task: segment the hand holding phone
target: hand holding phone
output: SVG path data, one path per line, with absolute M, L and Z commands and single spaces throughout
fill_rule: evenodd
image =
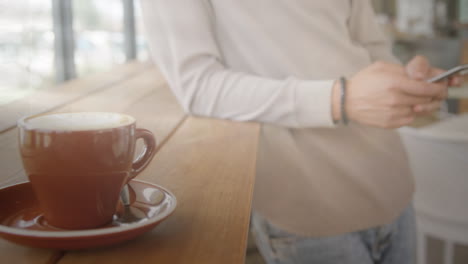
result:
M 463 75 L 468 73 L 468 64 L 463 64 L 450 69 L 450 70 L 447 71 L 428 80 L 427 81 L 427 82 L 432 83 L 438 82 L 446 79 L 449 78 L 454 75 L 458 74 Z

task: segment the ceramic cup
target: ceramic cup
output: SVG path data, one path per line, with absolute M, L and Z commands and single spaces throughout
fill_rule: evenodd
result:
M 18 121 L 20 151 L 24 167 L 44 215 L 43 216 L 49 225 L 66 229 L 85 229 L 98 227 L 111 222 L 118 204 L 120 191 L 127 182 L 143 170 L 154 156 L 156 144 L 153 134 L 148 130 L 137 128 L 135 119 L 127 115 L 116 113 L 92 112 L 80 112 L 78 113 L 57 113 L 33 116 L 24 118 Z M 145 146 L 139 156 L 134 160 L 135 147 L 137 139 L 142 139 Z

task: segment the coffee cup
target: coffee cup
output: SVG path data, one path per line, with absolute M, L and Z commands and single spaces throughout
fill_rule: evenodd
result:
M 23 118 L 18 121 L 20 151 L 24 167 L 40 206 L 47 224 L 56 227 L 66 229 L 86 229 L 99 227 L 111 222 L 118 205 L 120 191 L 128 181 L 132 179 L 146 167 L 154 156 L 156 144 L 153 134 L 148 130 L 136 128 L 136 119 L 130 116 L 118 113 L 94 112 L 78 112 L 74 113 L 55 113 L 38 115 Z M 141 154 L 134 160 L 135 147 L 137 139 L 143 139 L 144 147 Z

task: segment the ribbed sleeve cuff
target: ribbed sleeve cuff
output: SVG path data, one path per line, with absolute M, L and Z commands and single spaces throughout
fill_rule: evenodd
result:
M 297 127 L 335 127 L 332 117 L 332 109 L 331 105 L 332 95 L 332 88 L 335 81 L 333 80 L 329 80 L 325 81 L 302 81 L 296 86 L 295 102 Z

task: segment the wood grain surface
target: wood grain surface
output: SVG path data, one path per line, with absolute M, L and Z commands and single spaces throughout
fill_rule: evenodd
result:
M 198 263 L 244 263 L 254 181 L 257 144 L 259 132 L 259 124 L 242 123 L 200 118 L 186 117 L 158 70 L 145 64 L 140 65 L 130 64 L 130 68 L 141 69 L 117 81 L 108 81 L 109 85 L 91 91 L 86 91 L 84 96 L 72 97 L 64 96 L 68 102 L 53 108 L 53 112 L 82 111 L 105 111 L 127 113 L 137 118 L 137 126 L 151 130 L 155 135 L 159 143 L 158 151 L 150 166 L 137 179 L 159 184 L 171 190 L 178 198 L 178 205 L 174 214 L 154 230 L 137 239 L 116 246 L 90 250 L 66 252 L 28 248 L 16 245 L 0 239 L 0 263 Z M 0 133 L 0 163 L 2 170 L 0 177 L 0 187 L 27 179 L 22 168 L 17 146 L 16 129 L 8 129 Z M 76 90 L 84 83 L 76 82 L 73 92 L 79 94 Z M 96 78 L 101 82 L 107 83 L 101 78 Z M 40 107 L 35 110 L 42 112 Z
M 226 121 L 216 121 L 191 117 L 187 119 L 155 157 L 154 162 L 137 178 L 165 186 L 175 194 L 178 200 L 178 205 L 174 214 L 151 232 L 137 239 L 115 247 L 101 249 L 67 253 L 59 263 L 64 264 L 80 263 L 84 264 L 99 263 L 135 263 L 208 264 L 212 263 L 237 264 L 244 262 L 253 189 L 257 145 L 259 130 L 258 124 L 237 123 Z
M 159 141 L 164 141 L 184 118 L 185 115 L 167 87 L 162 77 L 155 68 L 148 68 L 142 64 L 142 68 L 134 64 L 127 65 L 132 69 L 136 68 L 145 69 L 107 87 L 58 108 L 53 112 L 72 111 L 106 111 L 126 113 L 135 116 L 139 127 L 147 128 L 156 132 Z M 0 186 L 4 186 L 27 180 L 23 170 L 17 144 L 17 129 L 10 129 L 0 134 L 0 166 L 2 170 L 0 176 Z M 0 263 L 54 263 L 61 257 L 63 252 L 35 249 L 18 246 L 0 238 Z M 78 86 L 72 89 L 76 92 L 81 82 L 74 82 Z M 122 69 L 120 67 L 116 73 L 121 73 Z M 112 76 L 106 72 L 105 76 Z

